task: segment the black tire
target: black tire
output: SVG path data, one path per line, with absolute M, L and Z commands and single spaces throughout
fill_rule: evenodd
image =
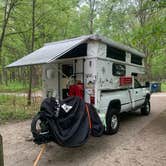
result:
M 141 109 L 141 113 L 142 115 L 146 115 L 146 116 L 150 114 L 151 106 L 150 105 L 150 101 L 146 99 L 142 108 Z
M 113 134 L 117 133 L 119 129 L 120 123 L 120 119 L 119 112 L 121 112 L 117 109 L 113 109 L 115 108 L 108 110 L 106 116 L 106 129 L 105 133 L 110 135 Z
M 35 143 L 41 145 L 39 144 L 47 143 L 51 141 L 51 136 L 49 130 L 49 126 L 46 120 L 42 119 L 40 119 L 40 115 L 38 113 L 37 116 L 36 114 L 32 120 L 31 127 L 31 131 L 34 138 L 34 140 L 33 140 Z

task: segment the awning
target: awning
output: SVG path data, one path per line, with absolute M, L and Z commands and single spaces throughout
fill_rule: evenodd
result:
M 57 59 L 64 55 L 66 53 L 80 45 L 80 44 L 85 43 L 89 40 L 94 40 L 99 41 L 111 46 L 139 56 L 142 57 L 146 56 L 142 53 L 133 48 L 129 47 L 119 43 L 115 42 L 104 37 L 99 35 L 85 35 L 87 36 L 83 36 L 76 38 L 71 39 L 55 42 L 45 44 L 42 48 L 41 48 L 14 62 L 8 65 L 7 67 L 15 67 L 31 65 L 44 64 L 53 62 Z
M 66 53 L 79 45 L 87 40 L 87 36 L 84 36 L 80 37 L 72 39 L 62 41 L 49 43 L 46 44 L 41 48 L 16 61 L 12 63 L 7 66 L 8 68 L 11 67 L 17 67 L 21 66 L 34 65 L 41 64 L 50 63 L 54 61 Z

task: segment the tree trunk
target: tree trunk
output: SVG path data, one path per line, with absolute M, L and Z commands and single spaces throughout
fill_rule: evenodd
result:
M 90 11 L 89 16 L 89 30 L 90 34 L 93 34 L 94 30 L 94 18 L 95 6 L 96 0 L 89 0 L 89 7 Z
M 4 13 L 2 25 L 2 31 L 0 37 L 0 69 L 1 67 L 0 72 L 0 83 L 3 83 L 3 76 L 4 72 L 3 74 L 4 66 L 2 54 L 2 50 L 4 39 L 7 26 L 10 16 L 11 12 L 16 4 L 17 2 L 17 0 L 14 0 L 10 2 L 8 0 L 4 1 L 6 2 L 5 5 L 4 9 Z
M 34 39 L 35 35 L 34 37 L 35 33 L 35 10 L 36 0 L 32 0 L 32 35 L 31 48 L 31 52 L 33 52 L 34 48 Z M 30 66 L 29 71 L 29 85 L 28 96 L 28 100 L 27 104 L 30 105 L 31 105 L 31 101 L 32 91 L 32 78 L 33 68 L 34 67 Z

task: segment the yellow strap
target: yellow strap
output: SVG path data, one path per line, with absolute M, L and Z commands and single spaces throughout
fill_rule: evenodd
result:
M 41 157 L 45 150 L 46 146 L 46 144 L 43 144 L 41 149 L 33 165 L 33 166 L 37 166 L 38 163 Z

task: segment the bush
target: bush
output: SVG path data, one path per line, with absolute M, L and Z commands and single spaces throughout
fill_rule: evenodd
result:
M 161 90 L 162 92 L 166 92 L 166 82 L 162 83 L 161 84 Z

